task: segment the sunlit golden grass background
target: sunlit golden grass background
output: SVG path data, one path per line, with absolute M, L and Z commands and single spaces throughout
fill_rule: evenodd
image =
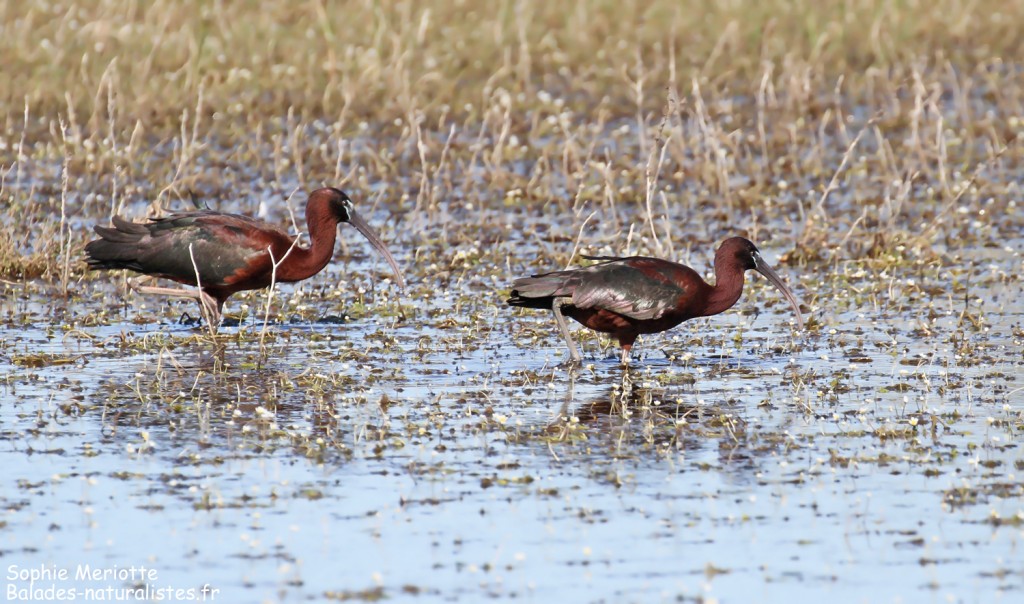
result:
M 963 214 L 994 229 L 1017 229 L 1024 94 L 1021 62 L 1024 4 L 1010 0 L 947 1 L 579 2 L 508 1 L 342 2 L 119 2 L 8 2 L 0 5 L 0 203 L 15 227 L 0 234 L 0 277 L 37 277 L 66 286 L 82 271 L 77 255 L 91 224 L 119 211 L 135 216 L 187 203 L 190 195 L 242 202 L 232 210 L 257 211 L 256 193 L 279 192 L 281 200 L 324 183 L 344 186 L 356 199 L 390 211 L 409 258 L 496 236 L 485 229 L 554 215 L 566 218 L 551 228 L 564 243 L 547 249 L 555 262 L 569 261 L 575 237 L 595 249 L 680 256 L 679 246 L 706 245 L 737 229 L 787 251 L 786 262 L 816 262 L 882 256 L 902 245 L 925 255 L 934 244 L 992 237 L 965 226 Z M 430 228 L 468 217 L 483 229 L 439 235 Z M 496 266 L 509 261 L 477 250 L 478 260 Z M 556 241 L 550 231 L 522 234 Z
M 563 97 L 574 109 L 628 114 L 635 107 L 638 88 L 647 98 L 641 109 L 660 111 L 667 85 L 687 91 L 695 77 L 710 94 L 730 90 L 739 95 L 756 93 L 763 79 L 792 95 L 837 91 L 858 100 L 869 100 L 873 91 L 904 85 L 919 72 L 935 78 L 950 68 L 981 78 L 981 72 L 995 72 L 987 82 L 999 82 L 999 72 L 1021 55 L 1024 6 L 1011 0 L 877 1 L 814 2 L 770 0 L 762 2 L 595 1 L 559 2 L 524 1 L 327 2 L 101 1 L 90 2 L 8 2 L 3 5 L 0 53 L 4 66 L 3 111 L 9 123 L 20 116 L 26 101 L 38 117 L 74 113 L 77 123 L 97 129 L 107 120 L 108 96 L 117 100 L 120 133 L 132 131 L 139 120 L 147 133 L 173 134 L 184 108 L 194 107 L 201 89 L 206 112 L 248 122 L 293 110 L 305 118 L 343 118 L 389 121 L 422 111 L 436 119 L 447 112 L 463 119 L 486 108 L 496 88 L 531 94 L 543 89 Z

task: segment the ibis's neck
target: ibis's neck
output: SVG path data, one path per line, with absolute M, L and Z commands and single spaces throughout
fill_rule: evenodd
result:
M 715 265 L 716 281 L 715 285 L 711 288 L 711 292 L 704 310 L 701 316 L 708 316 L 718 314 L 732 307 L 738 300 L 742 293 L 744 281 L 744 270 L 739 267 L 726 265 L 716 261 Z
M 332 258 L 337 234 L 338 220 L 329 210 L 326 204 L 317 203 L 311 199 L 306 208 L 307 227 L 311 243 L 309 248 L 294 246 L 277 269 L 278 280 L 285 282 L 300 281 L 312 276 L 322 270 Z

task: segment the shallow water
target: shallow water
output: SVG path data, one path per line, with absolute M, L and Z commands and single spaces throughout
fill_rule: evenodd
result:
M 219 590 L 214 601 L 388 600 L 453 601 L 508 600 L 594 602 L 762 601 L 965 602 L 1018 601 L 1024 588 L 1024 486 L 1018 436 L 1024 426 L 1024 307 L 1020 300 L 1024 226 L 1012 182 L 995 202 L 969 195 L 950 207 L 958 222 L 923 251 L 888 248 L 884 257 L 866 255 L 878 231 L 912 232 L 941 214 L 942 198 L 925 196 L 905 205 L 877 202 L 881 186 L 866 166 L 824 205 L 831 236 L 857 235 L 833 260 L 782 261 L 801 228 L 804 191 L 815 201 L 828 176 L 810 172 L 758 202 L 729 208 L 691 179 L 665 186 L 672 201 L 647 218 L 634 174 L 617 177 L 618 206 L 599 203 L 605 183 L 593 162 L 572 177 L 529 158 L 510 162 L 520 181 L 534 177 L 576 204 L 495 192 L 494 172 L 468 161 L 453 161 L 447 177 L 470 190 L 443 191 L 435 208 L 389 193 L 414 190 L 414 169 L 358 205 L 408 271 L 409 292 L 397 292 L 383 263 L 345 227 L 335 262 L 306 283 L 280 287 L 264 333 L 265 294 L 235 295 L 226 311 L 244 317 L 214 340 L 202 329 L 178 322 L 195 305 L 126 293 L 120 274 L 89 275 L 69 284 L 67 299 L 53 282 L 0 283 L 0 466 L 0 547 L 6 599 L 55 600 L 47 589 L 127 588 Z M 576 373 L 559 366 L 567 353 L 549 313 L 508 309 L 502 298 L 512 279 L 569 262 L 578 236 L 587 254 L 652 253 L 649 225 L 656 222 L 666 254 L 708 274 L 713 245 L 742 226 L 807 305 L 809 328 L 799 333 L 784 299 L 754 273 L 735 309 L 639 341 L 629 373 L 619 367 L 617 348 L 574 325 L 586 362 Z M 227 169 L 211 206 L 288 223 L 281 192 L 299 186 Z M 107 217 L 109 201 L 71 193 L 68 210 L 76 232 Z M 631 134 L 615 124 L 594 154 L 638 154 Z M 241 163 L 213 144 L 196 163 L 203 170 Z M 25 167 L 24 189 L 59 172 L 59 161 Z M 138 219 L 148 203 L 140 190 L 126 196 L 125 212 Z M 845 145 L 821 145 L 821 165 L 837 167 Z M 328 134 L 310 128 L 308 148 L 337 146 Z M 681 152 L 680 174 L 701 166 L 695 157 Z M 235 188 L 254 192 L 233 204 L 220 200 Z M 143 566 L 157 574 L 144 577 L 114 573 Z M 114 576 L 75 577 L 86 566 Z M 460 132 L 462 146 L 489 143 Z M 418 158 L 412 145 L 393 153 Z
M 55 305 L 9 290 L 1 311 L 9 317 L 29 312 L 30 322 L 7 328 L 2 337 L 3 512 L 0 539 L 7 599 L 44 594 L 16 590 L 143 587 L 220 590 L 215 601 L 390 600 L 743 601 L 1017 601 L 1024 583 L 1020 552 L 1024 514 L 1018 434 L 1023 424 L 1020 283 L 1005 277 L 1021 267 L 1021 240 L 960 258 L 972 271 L 979 326 L 964 322 L 962 296 L 937 295 L 918 306 L 904 276 L 893 275 L 882 306 L 847 295 L 879 276 L 863 275 L 842 282 L 782 268 L 804 299 L 832 300 L 811 312 L 819 327 L 797 334 L 780 296 L 754 276 L 736 310 L 643 340 L 626 383 L 615 350 L 582 333 L 587 366 L 574 375 L 557 366 L 566 352 L 548 315 L 502 309 L 498 298 L 411 295 L 406 317 L 373 317 L 373 306 L 394 307 L 395 293 L 382 284 L 368 314 L 344 324 L 273 322 L 261 352 L 258 321 L 223 329 L 221 351 L 200 330 L 173 322 L 189 305 L 126 307 L 97 325 L 83 325 L 91 307 L 76 307 L 71 321 L 53 321 Z M 145 566 L 156 571 L 147 580 L 74 578 L 83 565 L 108 570 Z M 333 266 L 314 282 L 361 281 L 369 267 L 359 262 Z M 943 270 L 919 272 L 913 288 L 942 286 Z M 51 572 L 32 585 L 21 577 L 32 570 Z M 117 296 L 113 278 L 90 286 Z M 482 290 L 487 277 L 467 284 Z

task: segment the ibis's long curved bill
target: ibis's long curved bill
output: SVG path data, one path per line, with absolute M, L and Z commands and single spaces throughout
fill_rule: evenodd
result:
M 755 269 L 769 280 L 783 294 L 793 307 L 797 320 L 799 329 L 803 329 L 804 323 L 800 311 L 799 302 L 790 289 L 785 285 L 777 274 L 763 259 L 760 254 L 755 252 L 753 256 L 755 263 Z
M 349 218 L 347 222 L 357 229 L 371 244 L 375 248 L 382 254 L 395 273 L 398 285 L 404 290 L 406 285 L 402 272 L 394 258 L 380 238 L 377 234 L 362 217 L 353 211 L 350 211 Z

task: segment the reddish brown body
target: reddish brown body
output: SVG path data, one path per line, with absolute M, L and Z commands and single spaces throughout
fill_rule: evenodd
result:
M 691 269 L 685 266 L 653 258 L 641 257 L 632 257 L 615 261 L 637 274 L 619 282 L 620 294 L 633 294 L 628 300 L 642 300 L 646 291 L 652 290 L 652 281 L 661 284 L 660 293 L 664 293 L 663 303 L 664 309 L 647 319 L 648 314 L 638 315 L 629 311 L 621 312 L 611 309 L 620 307 L 589 306 L 585 307 L 574 305 L 563 306 L 562 312 L 587 327 L 599 332 L 612 334 L 624 349 L 629 349 L 640 334 L 658 333 L 670 329 L 691 318 L 702 315 L 703 307 L 701 302 L 709 296 L 712 289 Z
M 563 314 L 596 331 L 610 334 L 618 340 L 623 351 L 623 363 L 628 362 L 630 349 L 639 335 L 664 331 L 692 318 L 717 314 L 733 306 L 741 295 L 746 270 L 753 269 L 765 275 L 787 298 L 796 310 L 798 322 L 802 325 L 797 299 L 761 257 L 756 247 L 745 238 L 735 237 L 725 241 L 717 252 L 715 261 L 716 285 L 711 286 L 689 267 L 661 259 L 642 257 L 616 258 L 593 258 L 603 261 L 588 267 L 542 274 L 515 280 L 508 305 L 553 310 L 574 361 L 580 361 L 579 355 L 564 323 Z
M 218 322 L 225 300 L 236 292 L 269 287 L 274 282 L 294 282 L 306 279 L 322 270 L 332 257 L 339 223 L 345 222 L 354 225 L 385 258 L 394 270 L 399 284 L 404 288 L 404 281 L 397 264 L 379 237 L 355 211 L 349 197 L 337 188 L 322 188 L 311 193 L 305 209 L 311 245 L 307 248 L 295 245 L 295 239 L 276 226 L 247 216 L 204 210 L 174 214 L 144 223 L 134 223 L 114 216 L 113 227 L 95 226 L 100 238 L 87 244 L 85 250 L 90 269 L 125 269 L 198 287 L 200 291 L 154 287 L 136 288 L 145 292 L 198 298 L 211 321 Z

